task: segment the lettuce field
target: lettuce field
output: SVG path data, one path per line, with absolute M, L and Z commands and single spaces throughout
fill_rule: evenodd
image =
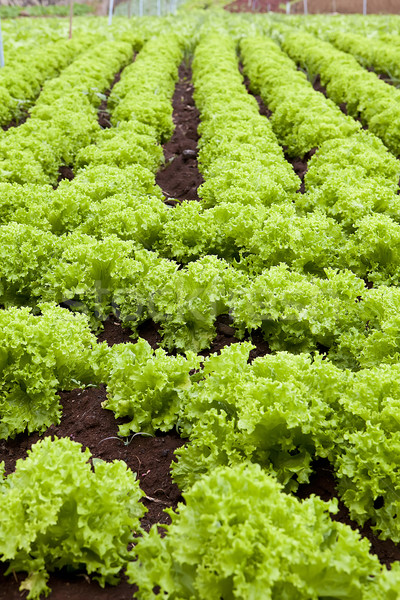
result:
M 76 18 L 71 40 L 63 19 L 25 19 L 2 21 L 6 63 L 0 75 L 0 600 L 129 600 L 398 600 L 400 589 L 400 16 L 305 17 L 181 8 L 175 16 L 133 18 Z

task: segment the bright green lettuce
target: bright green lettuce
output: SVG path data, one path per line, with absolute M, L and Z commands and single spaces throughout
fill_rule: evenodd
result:
M 393 86 L 388 85 L 379 78 L 377 74 L 361 67 L 353 56 L 336 48 L 331 44 L 318 39 L 309 33 L 301 32 L 295 32 L 284 36 L 283 48 L 292 58 L 312 75 L 321 74 L 321 84 L 326 86 L 327 95 L 338 104 L 345 103 L 348 114 L 360 119 L 363 124 L 367 124 L 370 131 L 382 139 L 387 148 L 397 157 L 400 153 L 400 137 L 396 125 L 400 115 L 400 91 Z
M 329 347 L 336 343 L 341 333 L 345 332 L 349 327 L 358 325 L 360 309 L 357 300 L 365 290 L 365 283 L 349 271 L 324 270 L 327 278 L 323 279 L 290 271 L 284 263 L 264 271 L 262 275 L 255 278 L 244 291 L 233 300 L 233 317 L 239 336 L 243 337 L 246 330 L 251 331 L 262 327 L 264 336 L 273 350 L 310 351 L 316 348 L 317 343 Z
M 17 460 L 16 471 L 0 481 L 0 506 L 2 517 L 0 527 L 0 559 L 8 564 L 7 573 L 24 571 L 28 574 L 20 587 L 20 591 L 28 591 L 28 600 L 37 600 L 51 591 L 47 585 L 50 572 L 67 566 L 77 570 L 83 569 L 104 587 L 105 583 L 117 584 L 121 570 L 132 557 L 132 552 L 127 547 L 134 539 L 133 532 L 140 530 L 139 521 L 146 509 L 139 501 L 143 495 L 135 476 L 122 460 L 107 463 L 99 459 L 93 459 L 93 467 L 89 462 L 91 454 L 88 448 L 84 452 L 81 445 L 66 438 L 59 439 L 47 437 L 33 446 L 25 460 Z
M 300 187 L 300 183 L 291 166 L 284 158 L 282 149 L 277 142 L 268 120 L 259 114 L 259 108 L 256 101 L 247 91 L 243 83 L 243 78 L 238 69 L 238 61 L 234 39 L 214 26 L 205 29 L 196 48 L 193 63 L 193 78 L 195 89 L 194 97 L 201 114 L 201 121 L 198 130 L 201 135 L 199 143 L 199 167 L 206 181 L 199 187 L 199 195 L 206 207 L 213 207 L 221 203 L 240 203 L 247 206 L 269 205 L 275 202 L 284 202 Z
M 31 113 L 31 117 L 19 127 L 10 129 L 0 137 L 0 180 L 19 183 L 56 184 L 59 175 L 58 170 L 62 164 L 71 165 L 76 155 L 81 148 L 90 144 L 100 127 L 98 123 L 96 107 L 101 101 L 99 95 L 111 84 L 114 74 L 129 61 L 133 51 L 132 44 L 125 42 L 105 42 L 95 45 L 69 65 L 59 77 L 47 81 Z
M 101 383 L 100 375 L 103 361 L 107 355 L 108 347 L 104 344 L 97 344 L 96 339 L 90 331 L 87 319 L 82 315 L 74 315 L 69 311 L 53 305 L 43 304 L 39 306 L 40 314 L 33 315 L 29 308 L 13 309 L 0 311 L 0 328 L 1 332 L 0 349 L 0 438 L 14 437 L 17 433 L 38 431 L 42 431 L 54 423 L 59 423 L 61 415 L 61 408 L 57 391 L 72 389 L 91 383 Z
M 335 503 L 325 503 L 313 496 L 302 502 L 284 493 L 275 479 L 263 473 L 259 466 L 242 464 L 232 468 L 220 468 L 200 480 L 184 495 L 185 503 L 178 504 L 178 512 L 169 511 L 172 521 L 171 525 L 165 526 L 166 536 L 161 538 L 155 526 L 138 541 L 135 550 L 138 561 L 129 564 L 127 571 L 131 582 L 139 585 L 138 600 L 156 599 L 155 586 L 159 586 L 161 595 L 171 600 L 220 600 L 247 599 L 318 600 L 325 597 L 334 600 L 362 600 L 366 591 L 373 585 L 373 579 L 381 570 L 378 559 L 369 553 L 369 542 L 349 527 L 331 520 L 329 513 L 338 510 Z
M 109 373 L 107 379 L 107 400 L 103 403 L 103 407 L 114 412 L 116 417 L 129 417 L 131 421 L 126 421 L 118 427 L 120 435 L 128 435 L 130 431 L 143 432 L 154 434 L 155 430 L 167 431 L 173 428 L 177 421 L 177 416 L 182 409 L 181 402 L 182 393 L 191 386 L 190 370 L 199 368 L 200 358 L 189 352 L 185 358 L 181 356 L 172 357 L 167 355 L 164 350 L 160 349 L 153 351 L 148 343 L 140 338 L 135 344 L 120 344 L 113 347 L 109 356 Z
M 280 143 L 286 146 L 289 155 L 297 157 L 302 156 L 325 141 L 331 139 L 342 139 L 357 132 L 360 128 L 359 124 L 350 117 L 346 117 L 333 102 L 314 90 L 304 74 L 296 69 L 295 63 L 288 58 L 272 40 L 257 35 L 243 38 L 240 44 L 241 54 L 245 72 L 249 77 L 253 91 L 260 94 L 265 103 L 273 112 L 271 119 L 272 128 Z
M 233 465 L 248 461 L 258 463 L 277 478 L 289 490 L 295 490 L 299 482 L 306 482 L 311 472 L 310 462 L 317 452 L 325 456 L 329 455 L 334 447 L 338 420 L 336 413 L 339 398 L 347 379 L 347 375 L 329 363 L 318 360 L 312 362 L 309 355 L 298 355 L 280 353 L 257 359 L 250 365 L 248 361 L 251 344 L 246 343 L 232 345 L 222 350 L 220 355 L 213 355 L 206 359 L 203 370 L 198 376 L 198 383 L 189 387 L 183 397 L 182 406 L 178 427 L 184 437 L 189 436 L 191 443 L 177 451 L 178 462 L 172 466 L 173 477 L 180 487 L 186 489 L 196 481 L 201 474 L 212 471 L 219 465 Z

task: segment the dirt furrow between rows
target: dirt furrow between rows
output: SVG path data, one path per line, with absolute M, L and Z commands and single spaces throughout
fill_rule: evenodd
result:
M 190 66 L 182 64 L 179 69 L 179 79 L 176 85 L 173 100 L 173 118 L 175 129 L 171 138 L 164 146 L 165 166 L 157 173 L 156 182 L 162 190 L 166 198 L 166 202 L 172 205 L 176 204 L 175 200 L 181 201 L 186 200 L 200 200 L 197 191 L 203 181 L 203 177 L 199 171 L 197 161 L 197 143 L 199 138 L 197 130 L 199 123 L 199 112 L 195 105 L 193 98 L 193 91 L 192 74 Z

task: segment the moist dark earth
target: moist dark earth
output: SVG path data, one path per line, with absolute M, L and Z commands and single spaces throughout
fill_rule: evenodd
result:
M 93 456 L 107 460 L 124 460 L 137 475 L 142 489 L 146 495 L 143 501 L 148 510 L 142 521 L 143 528 L 148 531 L 153 524 L 169 523 L 169 517 L 162 511 L 167 507 L 175 508 L 182 499 L 178 487 L 172 482 L 169 471 L 175 450 L 185 443 L 175 431 L 150 437 L 138 435 L 125 439 L 118 438 L 118 424 L 112 412 L 102 408 L 101 404 L 106 398 L 106 388 L 102 386 L 97 388 L 80 389 L 59 393 L 63 410 L 62 422 L 57 426 L 51 426 L 42 436 L 21 434 L 13 440 L 0 441 L 0 462 L 4 460 L 7 473 L 13 472 L 17 459 L 25 457 L 28 449 L 43 436 L 69 437 L 89 448 Z M 197 167 L 197 149 L 199 114 L 193 102 L 193 88 L 189 66 L 181 65 L 179 72 L 180 77 L 173 97 L 175 132 L 172 138 L 164 147 L 166 166 L 157 176 L 157 182 L 163 190 L 168 202 L 174 205 L 176 200 L 198 200 L 197 188 L 203 181 Z M 49 582 L 51 589 L 50 600 L 126 600 L 134 598 L 136 588 L 122 577 L 120 585 L 102 589 L 84 573 L 70 573 L 63 571 L 52 575 Z M 300 485 L 297 496 L 304 499 L 314 493 L 326 501 L 338 496 L 332 468 L 327 461 L 318 460 L 313 464 L 315 471 L 309 484 Z M 339 513 L 333 518 L 358 530 L 371 541 L 373 553 L 377 554 L 382 563 L 389 566 L 394 560 L 400 560 L 400 548 L 390 541 L 381 541 L 373 533 L 368 523 L 361 529 L 350 519 L 347 509 L 339 501 Z M 218 352 L 225 346 L 238 342 L 229 315 L 221 315 L 216 322 L 217 335 L 210 349 L 201 353 L 205 357 L 214 352 Z M 110 345 L 131 342 L 131 331 L 123 328 L 118 320 L 111 318 L 105 322 L 103 331 L 98 337 L 98 342 L 105 341 Z M 5 565 L 0 570 L 0 600 L 19 600 L 27 595 L 18 591 L 20 582 L 26 577 L 23 573 L 4 577 Z M 148 341 L 155 350 L 162 341 L 158 326 L 153 321 L 148 321 L 139 328 L 139 335 Z M 253 332 L 252 341 L 256 347 L 250 354 L 250 360 L 270 352 L 268 345 L 263 339 L 261 332 Z M 302 179 L 306 170 L 308 157 L 292 161 L 293 167 Z M 258 97 L 261 115 L 269 116 L 269 112 Z M 105 103 L 101 108 L 100 118 L 109 121 Z M 67 171 L 60 176 L 74 176 Z
M 197 130 L 199 123 L 199 112 L 194 103 L 192 77 L 191 69 L 189 65 L 182 64 L 179 69 L 179 80 L 176 86 L 173 101 L 173 117 L 175 130 L 171 138 L 164 146 L 165 167 L 157 173 L 156 182 L 162 190 L 168 204 L 176 204 L 175 200 L 199 200 L 197 189 L 203 183 L 203 179 L 198 169 L 197 162 L 197 149 L 198 135 Z

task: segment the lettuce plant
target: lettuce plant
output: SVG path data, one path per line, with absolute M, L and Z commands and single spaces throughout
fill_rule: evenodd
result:
M 190 444 L 177 450 L 178 462 L 172 465 L 173 478 L 181 488 L 187 489 L 204 473 L 211 472 L 219 465 L 235 465 L 244 462 L 258 463 L 267 471 L 274 474 L 287 490 L 296 490 L 298 483 L 307 481 L 312 469 L 310 465 L 312 459 L 317 453 L 329 457 L 335 448 L 338 424 L 338 402 L 347 380 L 346 374 L 328 362 L 319 360 L 311 361 L 309 356 L 280 353 L 257 359 L 250 365 L 248 359 L 251 344 L 245 343 L 232 345 L 222 350 L 220 355 L 213 355 L 205 361 L 203 370 L 197 375 L 198 381 L 186 390 L 182 398 L 178 425 L 181 435 L 190 438 Z
M 109 373 L 107 377 L 107 400 L 103 403 L 103 407 L 114 412 L 116 417 L 130 417 L 130 422 L 126 421 L 119 426 L 119 434 L 125 436 L 132 432 L 144 432 L 152 434 L 157 430 L 167 431 L 173 428 L 182 409 L 182 395 L 191 385 L 190 371 L 199 368 L 200 358 L 192 353 L 188 353 L 186 358 L 181 356 L 172 357 L 167 355 L 164 350 L 160 349 L 153 351 L 148 343 L 141 338 L 134 344 L 118 344 L 111 349 L 108 361 L 109 367 Z
M 106 462 L 92 457 L 88 448 L 84 452 L 81 445 L 67 438 L 57 439 L 48 437 L 32 446 L 26 459 L 17 460 L 15 472 L 0 480 L 0 505 L 2 517 L 0 527 L 0 560 L 8 564 L 6 574 L 23 571 L 29 574 L 20 586 L 20 591 L 28 591 L 28 600 L 37 600 L 43 595 L 47 596 L 51 591 L 47 585 L 50 571 L 67 567 L 77 570 L 83 569 L 104 587 L 105 583 L 114 584 L 118 582 L 120 572 L 132 558 L 132 551 L 128 551 L 128 545 L 134 541 L 134 532 L 140 532 L 139 520 L 147 509 L 139 501 L 143 495 L 135 476 L 122 461 Z
M 218 468 L 212 473 L 198 481 L 184 496 L 185 504 L 179 504 L 177 512 L 169 511 L 173 524 L 165 526 L 166 536 L 161 538 L 155 526 L 139 540 L 135 549 L 137 561 L 129 564 L 127 571 L 131 582 L 139 586 L 137 596 L 139 600 L 167 597 L 171 600 L 186 598 L 202 600 L 229 600 L 246 598 L 316 600 L 324 598 L 335 600 L 362 600 L 366 591 L 373 586 L 373 578 L 382 571 L 377 558 L 369 553 L 369 542 L 349 527 L 332 520 L 329 514 L 337 511 L 336 503 L 326 503 L 313 496 L 303 502 L 283 493 L 280 485 L 257 465 L 242 464 L 232 468 Z
M 87 319 L 82 315 L 75 315 L 65 309 L 49 304 L 39 305 L 40 314 L 32 314 L 29 308 L 13 309 L 0 311 L 0 327 L 2 332 L 0 346 L 0 438 L 13 437 L 26 429 L 30 432 L 42 431 L 54 423 L 59 423 L 61 415 L 61 408 L 56 391 L 72 389 L 91 383 L 101 383 L 100 377 L 103 361 L 107 357 L 108 347 L 104 344 L 97 344 L 96 338 L 91 334 Z

